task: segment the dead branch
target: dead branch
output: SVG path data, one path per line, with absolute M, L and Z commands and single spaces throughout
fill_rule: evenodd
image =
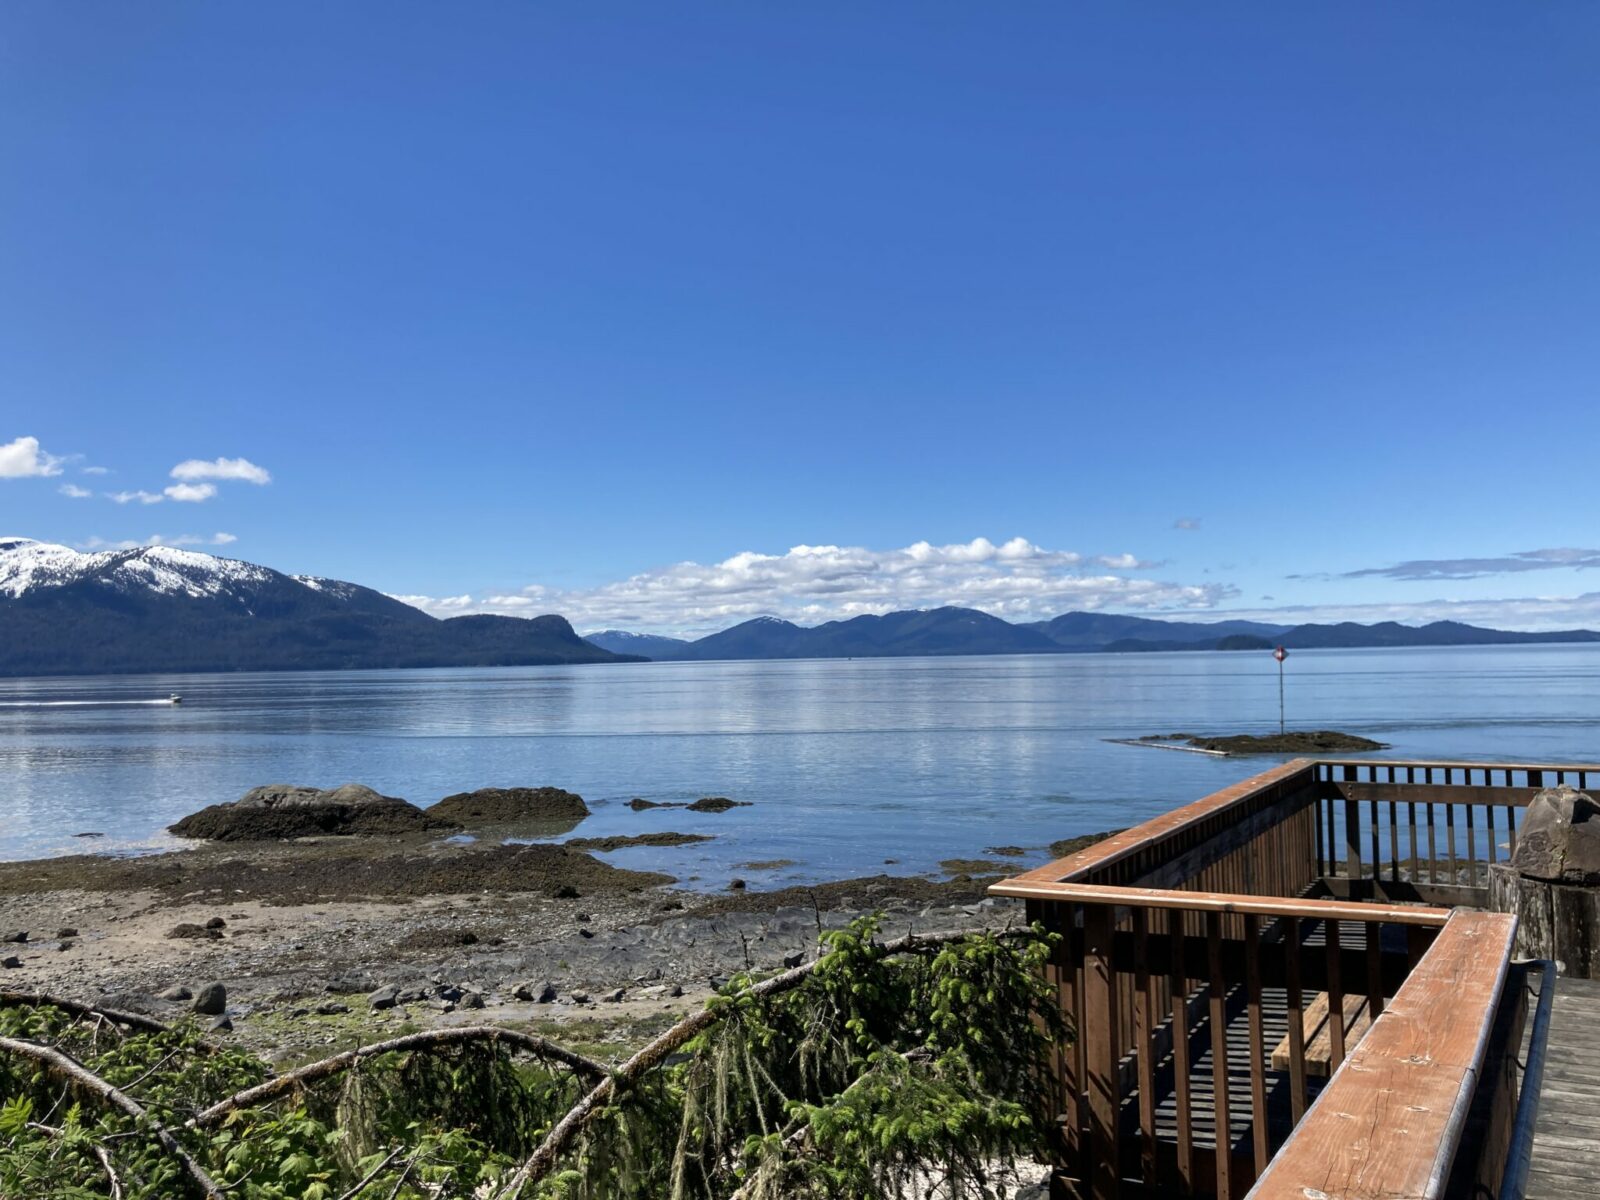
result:
M 52 1007 L 79 1018 L 99 1017 L 119 1025 L 145 1033 L 166 1033 L 169 1027 L 161 1022 L 144 1015 L 93 1006 L 43 993 L 0 991 L 0 1007 Z
M 516 1200 L 527 1186 L 547 1175 L 570 1142 L 601 1113 L 621 1085 L 628 1085 L 732 1011 L 733 1003 L 710 1006 L 685 1018 L 652 1041 L 605 1078 L 575 1104 L 495 1195 L 492 1200 Z M 749 986 L 729 997 L 730 1001 L 764 998 L 794 989 L 811 976 L 826 956 L 822 956 Z M 929 949 L 970 938 L 984 931 L 967 930 L 935 935 L 908 934 L 880 946 L 880 957 Z M 991 936 L 1005 938 L 1029 935 L 1031 930 L 996 930 Z
M 54 1048 L 23 1040 L 0 1037 L 0 1050 L 34 1061 L 50 1072 L 90 1092 L 135 1120 L 147 1124 L 151 1134 L 164 1150 L 180 1164 L 200 1193 L 208 1200 L 224 1200 L 223 1193 L 203 1168 L 180 1144 L 170 1130 L 131 1097 L 66 1054 Z
M 298 1087 L 345 1071 L 363 1059 L 382 1054 L 412 1050 L 430 1050 L 448 1046 L 482 1042 L 497 1043 L 566 1065 L 590 1081 L 603 1080 L 609 1072 L 602 1064 L 536 1035 L 489 1026 L 473 1026 L 421 1032 L 363 1046 L 299 1068 L 242 1091 L 201 1111 L 188 1124 L 199 1129 L 214 1125 L 230 1112 L 263 1103 Z

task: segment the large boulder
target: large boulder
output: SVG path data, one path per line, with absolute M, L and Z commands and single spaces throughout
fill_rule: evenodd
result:
M 386 796 L 358 783 L 326 790 L 288 785 L 270 785 L 253 789 L 236 802 L 213 805 L 187 816 L 169 828 L 177 836 L 224 841 L 269 840 L 321 835 L 396 834 L 456 828 L 454 822 L 425 812 L 402 799 Z
M 507 788 L 487 787 L 475 791 L 454 794 L 446 797 L 426 810 L 431 815 L 463 826 L 525 824 L 531 822 L 577 822 L 590 814 L 582 796 L 556 787 L 517 787 Z
M 1529 804 L 1510 865 L 1523 878 L 1573 885 L 1600 885 L 1600 808 L 1589 795 L 1566 786 L 1540 791 Z

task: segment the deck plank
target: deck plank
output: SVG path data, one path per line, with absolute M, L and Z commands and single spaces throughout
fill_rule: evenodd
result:
M 1546 1067 L 1541 1088 L 1525 1195 L 1528 1200 L 1600 1200 L 1600 1027 L 1600 981 L 1557 978 L 1551 1011 Z

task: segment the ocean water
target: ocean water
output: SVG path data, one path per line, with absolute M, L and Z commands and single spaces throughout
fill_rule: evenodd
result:
M 1277 667 L 1265 653 L 1150 654 L 653 664 L 538 668 L 0 680 L 0 859 L 180 846 L 163 829 L 179 816 L 269 782 L 332 786 L 355 780 L 426 806 L 448 793 L 485 786 L 556 785 L 582 793 L 594 811 L 577 832 L 585 836 L 672 830 L 716 836 L 689 848 L 618 850 L 608 860 L 718 887 L 732 874 L 762 886 L 876 873 L 938 872 L 938 862 L 1006 844 L 1031 848 L 1024 865 L 1044 861 L 1050 840 L 1134 823 L 1263 769 L 1277 759 L 1220 759 L 1110 744 L 1105 739 L 1168 732 L 1269 732 L 1277 726 Z M 1298 652 L 1286 666 L 1290 727 L 1343 729 L 1393 744 L 1381 757 L 1586 762 L 1600 760 L 1600 645 Z M 627 808 L 630 797 L 683 802 L 709 794 L 751 802 L 721 815 Z M 176 692 L 182 705 L 142 703 Z

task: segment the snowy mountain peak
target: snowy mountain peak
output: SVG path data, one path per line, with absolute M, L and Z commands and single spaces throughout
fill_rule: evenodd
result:
M 197 598 L 230 594 L 242 585 L 265 583 L 276 573 L 245 562 L 172 547 L 157 546 L 83 553 L 67 547 L 14 536 L 0 538 L 0 595 L 15 598 L 44 589 L 65 587 L 87 579 L 118 592 L 142 590 L 163 594 L 182 594 Z

